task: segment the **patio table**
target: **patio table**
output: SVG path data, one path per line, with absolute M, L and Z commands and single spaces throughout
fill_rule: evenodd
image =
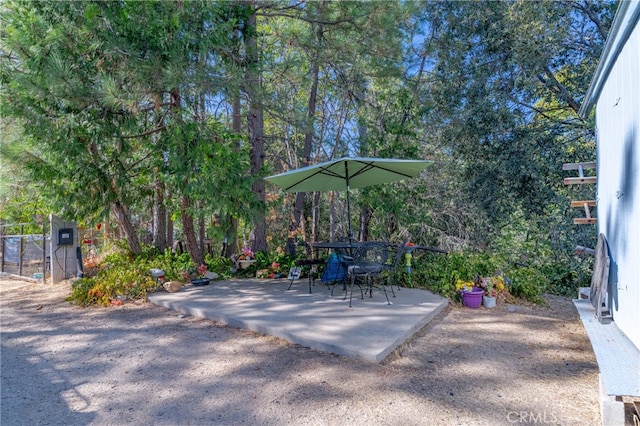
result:
M 342 267 L 346 275 L 348 265 L 353 259 L 352 257 L 355 250 L 363 244 L 363 242 L 349 241 L 334 241 L 332 242 L 320 242 L 311 244 L 312 248 L 317 251 L 320 250 L 332 250 L 340 256 Z M 331 282 L 333 283 L 325 282 L 326 285 L 331 288 L 331 293 L 333 296 L 333 291 L 336 285 L 340 283 L 344 284 L 342 289 L 346 291 L 346 280 L 342 279 Z
M 383 250 L 388 256 L 388 250 L 398 246 L 398 244 L 391 243 L 384 241 L 335 241 L 333 242 L 323 242 L 312 244 L 312 247 L 316 250 L 322 249 L 333 250 L 342 256 L 341 262 L 344 269 L 348 276 L 354 275 L 363 275 L 360 273 L 354 273 L 355 270 L 368 270 L 378 269 L 374 266 L 379 266 L 380 270 L 374 274 L 367 272 L 367 287 L 371 296 L 372 286 L 369 279 L 374 275 L 378 275 L 382 271 L 386 270 L 393 271 L 396 265 L 390 265 L 386 264 L 386 258 L 382 264 L 377 264 L 364 258 L 356 259 L 360 247 L 387 247 Z M 343 286 L 343 290 L 347 291 L 347 282 L 342 280 Z M 389 300 L 383 285 L 388 304 Z M 366 256 L 367 251 L 360 254 Z M 362 292 L 362 287 L 356 283 Z M 352 276 L 352 288 L 354 284 Z M 349 306 L 351 307 L 351 296 Z M 395 298 L 392 285 L 392 292 Z
M 336 241 L 332 242 L 321 242 L 312 244 L 313 249 L 317 250 L 324 249 L 328 250 L 332 250 L 350 255 L 354 252 L 353 251 L 363 244 L 363 242 L 350 241 Z

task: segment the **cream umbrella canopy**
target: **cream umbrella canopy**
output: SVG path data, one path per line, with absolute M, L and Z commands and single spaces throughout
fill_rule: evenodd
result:
M 349 238 L 352 238 L 352 233 L 350 207 L 350 188 L 359 188 L 417 177 L 433 161 L 358 157 L 345 157 L 316 164 L 267 177 L 266 180 L 280 187 L 287 192 L 340 191 L 347 191 L 347 209 Z

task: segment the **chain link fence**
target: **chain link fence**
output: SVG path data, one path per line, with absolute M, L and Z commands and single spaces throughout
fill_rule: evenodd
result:
M 27 234 L 25 235 L 3 235 L 0 239 L 0 272 L 36 279 L 42 279 L 50 273 L 50 256 L 49 252 L 50 242 L 49 236 L 44 236 L 40 234 Z
M 31 225 L 32 230 L 35 224 L 21 224 L 13 227 L 1 227 L 0 232 L 0 272 L 30 279 L 38 279 L 49 278 L 51 273 L 51 245 L 50 236 L 44 228 L 42 233 L 36 234 L 19 233 L 8 235 L 7 230 L 20 231 Z M 98 228 L 88 229 L 78 228 L 78 244 L 81 250 L 85 266 L 90 266 L 101 253 L 104 246 L 104 232 Z M 39 223 L 37 226 L 42 227 Z

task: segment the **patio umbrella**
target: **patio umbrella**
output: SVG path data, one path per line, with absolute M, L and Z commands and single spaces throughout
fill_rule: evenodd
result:
M 282 188 L 287 192 L 338 191 L 347 191 L 347 209 L 349 238 L 352 237 L 350 205 L 350 188 L 360 188 L 379 184 L 393 182 L 415 177 L 432 162 L 425 160 L 414 160 L 358 157 L 345 157 L 293 170 L 265 178 L 268 181 Z

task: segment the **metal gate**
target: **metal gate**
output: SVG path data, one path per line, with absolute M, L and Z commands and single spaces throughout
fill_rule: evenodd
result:
M 50 257 L 49 252 L 50 242 L 49 235 L 44 234 L 30 234 L 0 235 L 0 272 L 11 274 L 34 279 L 43 279 L 50 270 Z M 20 229 L 24 229 L 23 225 Z

